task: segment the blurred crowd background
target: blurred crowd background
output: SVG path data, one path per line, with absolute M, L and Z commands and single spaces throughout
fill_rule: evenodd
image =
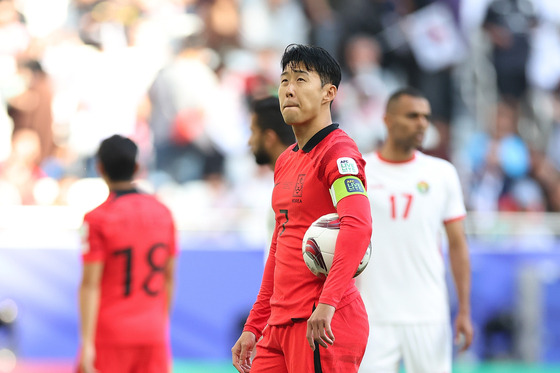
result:
M 174 351 L 178 357 L 227 359 L 238 326 L 230 320 L 250 307 L 258 288 L 239 296 L 239 288 L 250 289 L 260 282 L 261 252 L 268 240 L 267 223 L 273 171 L 256 165 L 249 149 L 249 102 L 277 92 L 282 51 L 290 42 L 320 45 L 337 57 L 343 69 L 343 79 L 333 107 L 334 118 L 356 141 L 363 154 L 375 150 L 384 139 L 383 113 L 386 99 L 396 89 L 409 84 L 423 91 L 431 101 L 433 117 L 424 148 L 427 153 L 450 160 L 458 169 L 469 214 L 467 221 L 473 273 L 473 317 L 477 334 L 470 359 L 521 359 L 525 361 L 560 361 L 560 270 L 559 264 L 560 206 L 560 0 L 0 0 L 0 262 L 0 275 L 5 275 L 0 296 L 14 298 L 21 310 L 20 336 L 23 356 L 69 357 L 74 354 L 77 335 L 75 292 L 79 275 L 77 230 L 83 213 L 106 199 L 107 189 L 96 173 L 94 155 L 101 140 L 115 133 L 131 137 L 140 145 L 140 187 L 159 196 L 174 211 L 180 229 L 182 249 L 191 250 L 182 263 L 174 325 Z M 208 307 L 198 307 L 189 300 L 206 298 Z M 207 276 L 208 262 L 221 276 Z M 0 317 L 0 326 L 14 324 Z M 60 294 L 54 303 L 50 294 Z M 47 347 L 41 341 L 54 339 Z
M 448 159 L 458 166 L 469 211 L 523 211 L 560 212 L 560 2 L 551 0 L 104 0 L 0 0 L 0 205 L 95 205 L 107 192 L 96 176 L 93 157 L 100 140 L 114 133 L 130 136 L 141 145 L 142 178 L 146 187 L 169 201 L 191 201 L 195 204 L 248 208 L 268 197 L 268 182 L 258 183 L 269 178 L 268 172 L 254 165 L 247 144 L 249 130 L 248 103 L 253 99 L 276 93 L 281 53 L 290 42 L 318 44 L 337 56 L 344 70 L 343 80 L 333 109 L 335 120 L 355 139 L 363 153 L 375 150 L 384 135 L 382 116 L 386 99 L 393 90 L 407 84 L 426 92 L 433 108 L 433 123 L 425 145 L 426 152 Z

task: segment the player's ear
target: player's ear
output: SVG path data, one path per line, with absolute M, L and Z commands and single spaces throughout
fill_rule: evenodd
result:
M 323 101 L 326 103 L 331 103 L 334 99 L 336 96 L 338 90 L 336 86 L 332 84 L 328 83 L 323 86 Z
M 383 117 L 383 120 L 388 131 L 391 127 L 391 114 L 387 113 L 385 113 Z
M 138 172 L 139 168 L 139 164 L 136 162 L 134 167 L 134 171 L 133 174 L 136 174 Z
M 271 129 L 267 129 L 263 131 L 263 135 L 266 148 L 270 148 L 274 143 L 278 142 L 278 135 Z

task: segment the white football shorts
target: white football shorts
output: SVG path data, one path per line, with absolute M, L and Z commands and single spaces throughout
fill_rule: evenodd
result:
M 403 359 L 406 373 L 451 373 L 452 365 L 452 334 L 451 327 L 448 323 L 420 324 L 378 324 L 370 322 L 370 330 L 367 348 L 359 370 L 360 373 L 398 373 L 399 365 Z

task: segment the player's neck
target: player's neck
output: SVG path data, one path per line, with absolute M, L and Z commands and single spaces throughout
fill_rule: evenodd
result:
M 109 181 L 107 183 L 110 191 L 116 192 L 119 191 L 124 191 L 136 189 L 132 181 L 121 181 L 115 182 Z
M 299 149 L 303 149 L 307 142 L 317 133 L 324 128 L 332 124 L 332 119 L 329 111 L 328 115 L 319 116 L 306 123 L 292 125 L 293 130 L 298 144 Z
M 405 149 L 401 147 L 396 146 L 393 144 L 387 142 L 380 148 L 379 152 L 380 156 L 384 159 L 393 162 L 405 162 L 410 160 L 414 158 L 415 149 L 413 148 L 409 149 Z
M 274 171 L 276 162 L 278 158 L 286 148 L 287 146 L 279 142 L 280 143 L 275 144 L 271 150 L 271 154 L 270 155 L 271 161 L 269 164 L 270 168 Z

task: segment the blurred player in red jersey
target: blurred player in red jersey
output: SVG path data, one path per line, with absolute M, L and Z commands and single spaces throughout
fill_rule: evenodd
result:
M 83 273 L 80 289 L 81 347 L 78 370 L 82 373 L 127 373 L 131 372 L 162 373 L 171 372 L 169 337 L 169 311 L 174 282 L 175 257 L 177 252 L 175 227 L 170 211 L 153 196 L 136 191 L 132 180 L 137 168 L 137 145 L 129 139 L 116 135 L 102 141 L 97 154 L 99 172 L 109 186 L 110 195 L 104 203 L 85 215 L 83 227 Z
M 354 142 L 332 120 L 330 106 L 336 95 L 341 76 L 339 64 L 322 48 L 300 45 L 289 45 L 282 56 L 282 69 L 279 100 L 284 121 L 293 128 L 297 143 L 284 151 L 276 162 L 272 202 L 276 223 L 275 230 L 259 293 L 242 333 L 232 349 L 232 361 L 238 372 L 287 372 L 294 373 L 325 372 L 356 373 L 366 347 L 369 327 L 364 304 L 354 283 L 353 276 L 370 242 L 372 228 L 370 206 L 365 190 L 364 162 Z M 341 222 L 332 269 L 326 279 L 312 274 L 303 261 L 301 246 L 304 234 L 311 223 L 321 216 L 337 211 Z M 256 356 L 252 362 L 249 356 L 256 347 Z

